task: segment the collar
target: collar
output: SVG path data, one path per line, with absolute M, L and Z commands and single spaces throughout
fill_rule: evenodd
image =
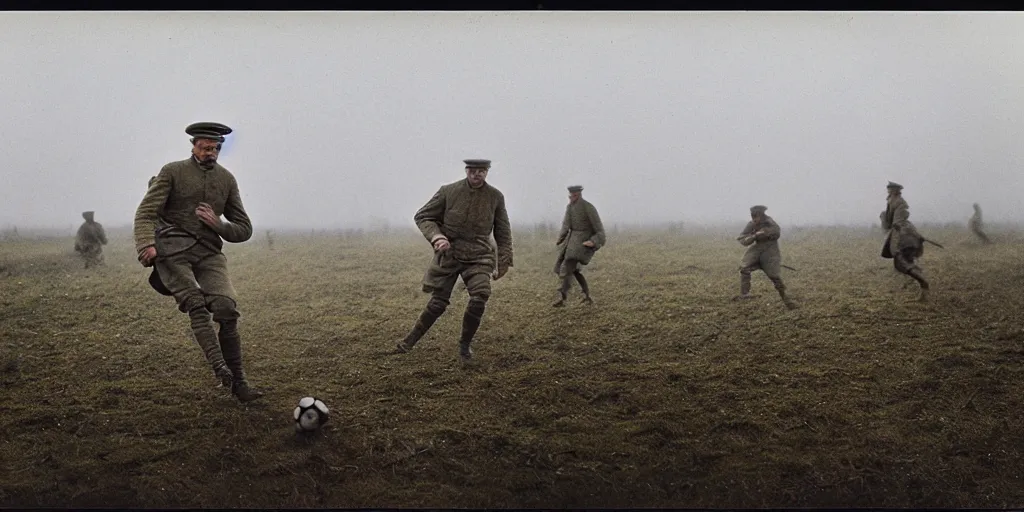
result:
M 213 169 L 216 165 L 216 163 L 213 164 L 208 166 L 204 165 L 200 162 L 198 160 L 194 154 L 193 153 L 190 157 L 191 161 L 198 167 L 201 169 L 205 170 L 209 170 Z

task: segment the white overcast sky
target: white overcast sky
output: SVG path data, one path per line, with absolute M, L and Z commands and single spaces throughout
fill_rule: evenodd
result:
M 876 223 L 888 179 L 903 183 L 914 221 L 964 222 L 979 201 L 989 222 L 1016 221 L 1024 191 L 1024 15 L 1017 13 L 484 12 L 288 13 L 0 12 L 0 68 L 2 175 L 0 225 L 65 227 L 79 224 L 82 210 L 95 210 L 98 221 L 110 226 L 130 224 L 147 182 L 168 161 L 188 158 L 190 146 L 183 127 L 195 121 L 218 121 L 234 128 L 219 159 L 237 177 L 244 202 L 256 227 L 355 227 L 372 221 L 411 226 L 413 213 L 443 184 L 464 177 L 463 158 L 493 159 L 489 181 L 504 192 L 513 223 L 560 222 L 568 185 L 581 184 L 608 224 L 645 221 L 742 222 L 750 205 L 761 203 L 782 224 Z

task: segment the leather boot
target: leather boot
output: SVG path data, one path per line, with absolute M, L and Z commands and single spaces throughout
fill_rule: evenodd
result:
M 472 358 L 472 352 L 470 345 L 480 325 L 485 309 L 485 302 L 475 298 L 471 298 L 464 314 L 462 330 L 460 341 L 459 355 L 464 360 L 468 360 Z
M 408 353 L 415 345 L 428 331 L 445 310 L 448 304 L 447 302 L 436 297 L 432 297 L 425 308 L 421 313 L 412 329 L 407 335 L 405 339 L 396 345 L 396 349 L 398 353 Z
M 251 388 L 248 383 L 243 370 L 240 337 L 237 330 L 237 320 L 221 322 L 219 337 L 220 345 L 227 365 L 233 376 L 231 391 L 241 402 L 246 403 L 258 399 L 263 396 L 263 392 Z
M 226 388 L 231 389 L 234 376 L 226 364 L 214 326 L 211 313 L 205 306 L 190 309 L 188 313 L 190 318 L 192 332 L 198 345 L 199 345 L 219 382 Z

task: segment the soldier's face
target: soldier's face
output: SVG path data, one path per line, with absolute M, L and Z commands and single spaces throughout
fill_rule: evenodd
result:
M 757 213 L 751 213 L 751 218 L 754 223 L 760 223 L 762 220 L 762 215 Z
M 467 179 L 470 185 L 475 188 L 484 185 L 488 171 L 486 168 L 470 168 L 466 167 L 466 173 Z
M 581 192 L 570 192 L 568 198 L 569 196 L 569 200 L 570 204 L 577 202 L 581 196 Z
M 193 153 L 199 162 L 206 164 L 212 164 L 216 162 L 222 145 L 221 143 L 213 140 L 205 139 L 198 139 L 193 146 Z

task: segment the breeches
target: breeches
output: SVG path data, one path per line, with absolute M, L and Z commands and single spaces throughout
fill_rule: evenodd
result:
M 491 274 L 493 266 L 482 263 L 463 263 L 443 255 L 435 255 L 433 262 L 426 272 L 423 282 L 423 291 L 433 294 L 431 298 L 448 303 L 457 281 L 461 277 L 471 299 L 486 302 L 491 294 Z
M 740 273 L 749 276 L 754 270 L 762 270 L 768 278 L 774 281 L 781 279 L 781 258 L 774 254 L 764 252 L 762 253 L 749 253 L 744 256 L 741 266 Z
M 237 319 L 240 315 L 237 310 L 236 294 L 228 275 L 226 258 L 224 254 L 198 245 L 190 249 L 170 256 L 158 258 L 155 263 L 156 268 L 162 281 L 174 297 L 181 311 L 187 313 L 205 306 L 212 313 L 214 321 L 221 322 Z
M 923 251 L 916 247 L 905 247 L 894 254 L 893 262 L 896 270 L 901 273 L 908 274 L 912 271 L 920 268 L 915 261 L 921 254 Z

